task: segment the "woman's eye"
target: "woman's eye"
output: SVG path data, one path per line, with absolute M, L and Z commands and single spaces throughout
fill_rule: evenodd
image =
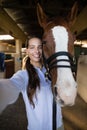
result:
M 32 47 L 30 47 L 30 49 L 35 49 Z
M 38 49 L 42 49 L 42 45 L 38 47 L 40 48 Z
M 31 46 L 28 48 L 33 49 L 34 49 L 34 46 Z

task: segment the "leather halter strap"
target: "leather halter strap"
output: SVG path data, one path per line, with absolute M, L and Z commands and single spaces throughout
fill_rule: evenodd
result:
M 59 68 L 59 67 L 71 68 L 73 73 L 75 70 L 74 70 L 75 68 L 74 67 L 75 67 L 75 58 L 70 53 L 64 51 L 61 51 L 53 54 L 52 56 L 49 57 L 48 59 L 45 59 L 45 64 L 47 64 L 49 69 L 49 72 L 52 68 L 57 67 Z M 55 59 L 56 57 L 58 57 L 58 56 L 68 56 L 69 59 L 59 59 L 59 60 Z M 69 62 L 70 63 L 70 65 L 57 65 L 58 62 L 63 62 L 64 61 L 64 62 Z M 54 59 L 55 59 L 55 60 Z
M 75 78 L 76 76 L 76 64 L 75 57 L 72 56 L 69 52 L 61 51 L 59 52 L 57 52 L 52 55 L 47 59 L 46 59 L 44 55 L 43 55 L 46 68 L 47 68 L 48 74 L 50 71 L 50 70 L 56 67 L 57 68 L 71 68 L 72 72 L 73 73 L 74 73 Z M 59 56 L 66 56 L 70 59 L 63 59 L 65 58 L 61 59 L 58 60 L 55 58 Z M 59 62 L 67 62 L 71 64 L 69 65 L 60 65 L 56 64 Z

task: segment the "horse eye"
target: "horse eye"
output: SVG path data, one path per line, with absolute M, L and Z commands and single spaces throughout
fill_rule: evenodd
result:
M 46 41 L 43 41 L 42 44 L 46 44 Z

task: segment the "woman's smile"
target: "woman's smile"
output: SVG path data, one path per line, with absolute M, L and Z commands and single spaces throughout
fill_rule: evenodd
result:
M 27 54 L 28 54 L 30 58 L 30 62 L 35 66 L 39 66 L 41 64 L 42 52 L 42 43 L 40 39 L 34 38 L 29 41 L 29 45 L 27 49 Z

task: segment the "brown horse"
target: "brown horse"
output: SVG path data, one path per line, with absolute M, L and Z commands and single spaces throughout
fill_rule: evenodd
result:
M 63 105 L 72 105 L 74 104 L 77 93 L 77 85 L 72 72 L 73 64 L 72 57 L 74 54 L 74 50 L 73 52 L 74 46 L 74 37 L 71 32 L 70 29 L 70 27 L 76 17 L 77 11 L 77 7 L 76 2 L 72 8 L 71 12 L 66 19 L 62 17 L 48 18 L 46 14 L 44 12 L 39 3 L 37 6 L 37 12 L 38 20 L 40 25 L 43 29 L 44 31 L 43 38 L 43 42 L 45 42 L 45 44 L 43 44 L 43 49 L 45 60 L 46 65 L 50 74 L 51 74 L 53 86 L 55 86 L 57 89 L 57 97 L 56 95 L 57 101 L 61 101 Z

